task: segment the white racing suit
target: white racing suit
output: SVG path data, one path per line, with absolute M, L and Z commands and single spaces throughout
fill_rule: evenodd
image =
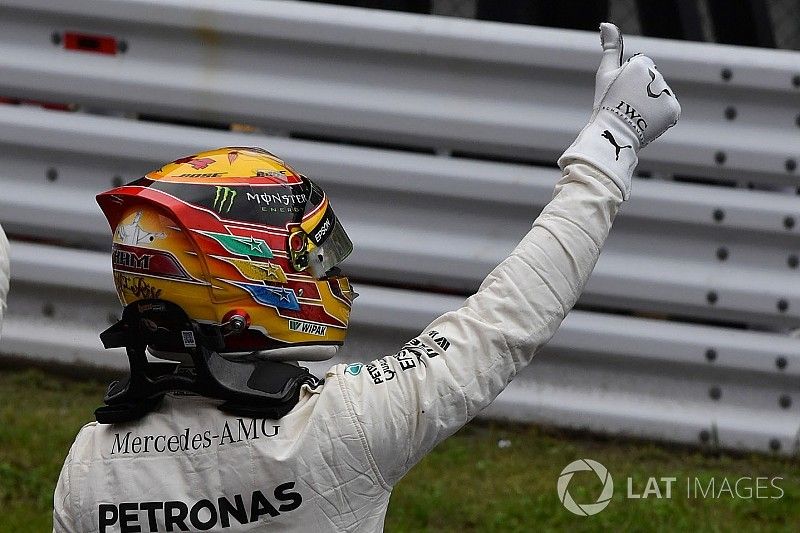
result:
M 68 455 L 55 491 L 54 530 L 59 532 L 244 531 L 381 531 L 392 487 L 435 446 L 463 426 L 491 402 L 546 343 L 577 300 L 595 264 L 623 196 L 616 184 L 592 167 L 582 163 L 568 164 L 551 200 L 512 254 L 491 272 L 478 290 L 459 310 L 442 315 L 397 353 L 366 364 L 337 365 L 327 372 L 323 386 L 305 387 L 295 408 L 281 420 L 256 420 L 228 415 L 217 409 L 214 401 L 197 396 L 167 395 L 159 408 L 138 422 L 114 425 L 88 424 L 81 430 Z

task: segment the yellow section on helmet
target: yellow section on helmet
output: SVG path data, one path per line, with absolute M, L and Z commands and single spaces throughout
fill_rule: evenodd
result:
M 240 273 L 247 278 L 254 281 L 268 281 L 282 283 L 286 283 L 287 279 L 285 273 L 279 264 L 267 262 L 260 262 L 235 258 L 227 257 L 211 256 L 227 262 L 235 266 Z
M 312 232 L 322 220 L 328 207 L 329 203 L 327 197 L 326 197 L 314 213 L 309 216 L 302 221 L 300 226 L 307 235 Z
M 258 151 L 247 148 L 224 148 L 202 152 L 193 156 L 182 158 L 165 165 L 160 169 L 147 174 L 148 178 L 179 183 L 183 182 L 190 183 L 199 178 L 207 179 L 209 184 L 220 182 L 234 178 L 270 178 L 278 182 L 284 181 L 290 177 L 298 176 L 296 172 L 279 158 L 265 151 Z

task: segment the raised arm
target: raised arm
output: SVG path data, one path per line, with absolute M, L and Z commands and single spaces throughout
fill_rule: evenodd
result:
M 490 403 L 548 341 L 577 300 L 596 263 L 620 203 L 629 196 L 631 175 L 636 165 L 638 150 L 674 124 L 681 112 L 677 101 L 650 59 L 639 55 L 622 64 L 622 40 L 615 26 L 608 24 L 600 26 L 604 53 L 597 76 L 595 101 L 591 120 L 558 162 L 563 172 L 554 195 L 515 250 L 490 273 L 477 292 L 459 310 L 441 316 L 399 352 L 364 365 L 339 365 L 330 371 L 327 384 L 341 394 L 349 416 L 353 418 L 380 482 L 389 488 L 438 443 L 456 431 Z M 624 107 L 634 108 L 633 117 Z

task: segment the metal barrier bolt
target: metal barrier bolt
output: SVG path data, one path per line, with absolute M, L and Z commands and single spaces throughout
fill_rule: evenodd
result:
M 700 431 L 699 436 L 700 441 L 704 443 L 708 443 L 710 439 L 710 433 L 708 430 L 704 429 Z
M 735 107 L 733 106 L 728 106 L 725 110 L 724 114 L 726 119 L 730 120 L 734 120 L 735 119 L 737 115 L 737 111 Z
M 794 217 L 790 216 L 786 216 L 784 219 L 784 227 L 787 229 L 791 229 L 795 226 L 795 221 Z
M 705 355 L 706 359 L 710 362 L 712 362 L 716 360 L 717 356 L 717 352 L 714 348 L 710 348 L 706 350 Z
M 776 452 L 780 450 L 781 446 L 780 441 L 776 438 L 774 438 L 770 440 L 769 445 L 771 450 Z
M 785 299 L 779 299 L 777 303 L 777 307 L 780 312 L 783 313 L 787 311 L 788 310 L 789 304 L 787 300 Z
M 787 159 L 785 163 L 785 167 L 788 172 L 794 172 L 797 166 L 797 163 L 795 159 L 790 158 L 788 159 Z
M 53 32 L 51 35 L 51 40 L 52 44 L 57 46 L 61 44 L 62 40 L 62 35 L 58 32 Z
M 47 317 L 53 317 L 55 313 L 55 310 L 53 304 L 49 303 L 45 303 L 42 308 L 42 314 Z
M 720 209 L 715 209 L 713 212 L 713 218 L 716 222 L 720 222 L 724 220 L 725 216 L 724 210 Z
M 725 261 L 729 257 L 729 253 L 726 247 L 719 247 L 717 250 L 716 254 L 717 258 L 721 261 Z
M 782 356 L 780 356 L 776 358 L 776 365 L 779 370 L 784 370 L 787 366 L 788 363 L 786 357 Z
M 733 74 L 731 69 L 729 68 L 723 68 L 721 71 L 721 77 L 723 81 L 730 81 L 732 77 Z
M 721 391 L 720 387 L 716 386 L 714 386 L 709 389 L 709 394 L 712 400 L 716 400 L 714 401 L 720 400 L 721 396 Z
M 721 151 L 719 151 L 715 153 L 715 159 L 716 163 L 720 165 L 724 164 L 726 160 L 726 156 L 725 152 Z
M 799 259 L 797 255 L 793 254 L 792 254 L 788 256 L 787 263 L 789 267 L 793 269 L 797 268 L 800 263 L 800 257 Z
M 707 302 L 712 305 L 714 305 L 718 300 L 718 294 L 714 291 L 709 291 L 706 296 Z
M 53 169 L 52 167 L 47 170 L 46 175 L 48 181 L 53 182 L 57 180 L 58 178 L 58 172 L 54 167 Z
M 790 396 L 785 394 L 786 395 L 781 395 L 779 399 L 779 404 L 781 408 L 786 409 L 790 408 L 792 401 Z

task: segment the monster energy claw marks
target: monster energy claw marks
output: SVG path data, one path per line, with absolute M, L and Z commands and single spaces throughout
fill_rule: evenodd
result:
M 213 208 L 219 213 L 229 213 L 232 207 L 237 194 L 235 190 L 229 187 L 223 186 L 215 186 L 216 192 L 213 204 Z

